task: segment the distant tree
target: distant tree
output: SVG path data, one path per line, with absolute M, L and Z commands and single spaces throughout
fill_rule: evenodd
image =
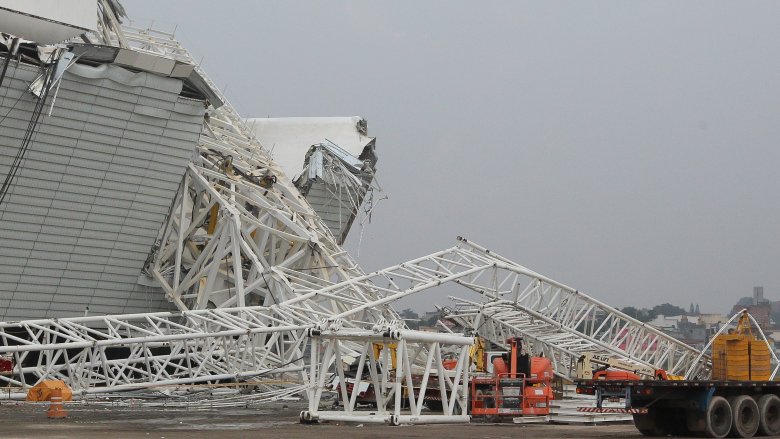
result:
M 775 323 L 780 322 L 780 311 L 772 311 L 770 314 L 771 319 L 775 322 Z
M 628 306 L 621 309 L 622 312 L 630 316 L 635 318 L 640 321 L 645 322 L 652 320 L 655 316 L 651 316 L 650 310 L 643 308 L 637 308 L 632 306 Z
M 682 315 L 686 314 L 685 309 L 668 303 L 663 303 L 665 304 L 657 305 L 650 310 L 652 314 L 654 314 L 653 318 L 658 315 L 671 316 Z
M 620 311 L 628 315 L 637 319 L 639 319 L 640 311 L 640 310 L 635 307 L 631 306 L 627 306 L 623 308 Z
M 419 329 L 420 322 L 419 315 L 410 308 L 407 308 L 403 310 L 398 314 L 405 320 L 405 322 L 410 329 Z
M 440 317 L 437 312 L 437 315 L 433 315 L 423 322 L 425 326 L 434 327 L 439 319 Z

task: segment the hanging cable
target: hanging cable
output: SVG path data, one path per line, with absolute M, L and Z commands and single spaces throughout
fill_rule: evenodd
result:
M 8 49 L 9 49 L 6 55 L 5 60 L 3 67 L 2 73 L 0 75 L 0 87 L 1 87 L 6 75 L 8 67 L 11 58 L 16 55 L 19 45 L 19 38 L 14 37 L 12 40 L 11 45 Z
M 50 88 L 55 76 L 57 62 L 52 62 L 47 65 L 41 65 L 42 73 L 43 85 L 40 96 L 36 103 L 26 130 L 22 139 L 21 145 L 16 154 L 13 161 L 0 189 L 0 205 L 1 207 L 10 189 L 12 182 L 17 174 L 26 152 L 28 149 L 36 129 Z

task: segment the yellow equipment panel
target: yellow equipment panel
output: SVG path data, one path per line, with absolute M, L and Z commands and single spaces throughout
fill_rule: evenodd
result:
M 748 316 L 744 314 L 740 319 L 736 331 L 730 334 L 724 334 L 717 336 L 712 345 L 712 359 L 713 363 L 712 380 L 751 381 L 768 380 L 771 374 L 771 356 L 767 344 L 763 341 L 759 340 L 753 335 Z

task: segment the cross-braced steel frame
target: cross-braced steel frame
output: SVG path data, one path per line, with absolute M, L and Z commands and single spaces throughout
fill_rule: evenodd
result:
M 495 343 L 502 344 L 510 336 L 520 335 L 533 342 L 535 349 L 552 359 L 556 374 L 571 379 L 578 356 L 588 352 L 626 359 L 657 369 L 664 369 L 673 374 L 686 375 L 693 379 L 709 378 L 711 359 L 694 348 L 595 299 L 565 285 L 518 265 L 476 244 L 467 243 L 473 250 L 485 253 L 509 265 L 502 270 L 497 270 L 490 286 L 483 282 L 457 282 L 488 297 L 488 301 L 483 304 L 456 298 L 457 309 L 450 317 Z
M 62 379 L 81 394 L 135 389 L 153 386 L 203 383 L 222 381 L 251 381 L 264 375 L 300 371 L 303 366 L 304 331 L 311 326 L 307 320 L 292 324 L 296 319 L 277 310 L 261 307 L 101 316 L 0 323 L 1 352 L 12 355 L 16 368 L 13 375 L 0 377 L 0 381 L 14 386 L 29 387 L 41 379 Z
M 254 343 L 254 351 L 267 360 L 265 364 L 247 363 L 259 368 L 246 373 L 257 373 L 284 366 L 286 361 L 304 351 L 301 328 L 313 327 L 321 322 L 339 320 L 345 329 L 367 329 L 384 320 L 382 310 L 398 299 L 448 284 L 460 285 L 481 295 L 486 303 L 469 302 L 472 310 L 463 309 L 454 315 L 478 333 L 501 345 L 509 334 L 527 336 L 554 360 L 558 373 L 563 374 L 573 363 L 570 359 L 585 351 L 611 354 L 675 373 L 694 367 L 693 377 L 706 377 L 710 360 L 693 348 L 588 296 L 512 262 L 462 238 L 457 246 L 378 271 L 350 278 L 323 288 L 297 272 L 280 270 L 293 296 L 270 306 L 195 311 L 209 314 L 227 312 L 234 316 L 234 324 L 243 327 L 250 324 L 241 317 L 242 309 L 256 312 L 250 323 L 260 332 L 278 333 L 276 340 L 284 346 L 296 347 L 283 358 L 276 351 L 266 352 L 267 346 Z M 62 326 L 62 320 L 36 321 L 33 327 L 47 328 L 27 331 L 36 338 L 24 349 L 39 351 L 61 350 L 74 331 Z M 40 368 L 27 370 L 43 377 L 61 360 L 63 353 L 53 362 L 56 354 L 44 355 Z M 120 381 L 93 380 L 79 381 L 86 388 L 97 386 L 120 386 Z M 144 351 L 137 349 L 124 362 L 138 362 Z M 146 342 L 129 336 L 127 341 L 114 341 L 125 346 Z M 101 324 L 108 325 L 112 320 L 125 320 L 134 316 L 105 317 Z M 87 361 L 68 360 L 69 367 L 87 367 Z M 15 347 L 0 347 L 0 354 L 20 349 Z M 161 335 L 159 342 L 175 340 Z M 109 331 L 119 337 L 123 336 L 121 331 Z M 29 324 L 21 321 L 6 327 Z M 146 319 L 146 314 L 133 317 Z M 20 341 L 5 336 L 4 340 Z M 88 377 L 91 373 L 78 371 Z
M 298 296 L 294 285 L 303 284 L 309 289 L 322 289 L 364 274 L 354 259 L 338 245 L 336 238 L 290 180 L 274 162 L 270 154 L 257 140 L 226 99 L 197 66 L 198 71 L 225 104 L 218 108 L 210 108 L 197 149 L 197 154 L 188 167 L 147 270 L 161 285 L 167 297 L 183 310 L 278 304 Z M 172 36 L 161 32 L 123 27 L 123 40 L 134 49 L 171 57 L 195 65 L 193 58 Z M 317 298 L 299 305 L 313 314 L 336 314 L 349 310 L 336 301 Z M 380 318 L 393 320 L 399 317 L 389 306 L 365 312 L 374 321 Z M 352 296 L 352 300 L 371 301 L 378 297 L 365 293 Z
M 146 270 L 159 283 L 164 293 L 183 314 L 158 313 L 5 323 L 2 327 L 0 354 L 12 352 L 17 358 L 14 378 L 0 378 L 26 387 L 39 378 L 63 377 L 81 392 L 118 390 L 153 383 L 182 383 L 226 379 L 297 367 L 294 360 L 304 352 L 303 330 L 325 320 L 340 319 L 345 328 L 368 329 L 377 322 L 399 320 L 389 304 L 398 299 L 452 282 L 482 295 L 490 304 L 481 309 L 502 309 L 500 317 L 505 329 L 532 335 L 551 350 L 563 339 L 584 343 L 647 364 L 674 372 L 693 363 L 698 351 L 600 302 L 462 239 L 455 247 L 366 275 L 341 247 L 320 218 L 254 137 L 228 102 L 197 66 L 197 70 L 225 104 L 209 108 L 195 155 L 185 174 Z M 170 34 L 119 26 L 104 0 L 100 2 L 105 12 L 98 37 L 103 43 L 161 55 L 195 65 L 191 56 Z M 707 357 L 692 366 L 704 374 L 708 368 Z M 539 326 L 519 322 L 542 322 L 545 334 L 531 331 Z M 474 315 L 464 311 L 460 316 L 465 320 Z M 479 333 L 482 322 L 472 326 Z M 126 355 L 115 356 L 121 348 Z
M 99 32 L 83 37 L 89 41 L 153 54 L 191 64 L 223 104 L 209 106 L 200 138 L 165 223 L 145 269 L 183 314 L 150 314 L 52 320 L 40 320 L 6 324 L 3 330 L 4 352 L 14 352 L 17 368 L 15 377 L 5 379 L 26 387 L 37 379 L 62 377 L 79 391 L 118 390 L 142 384 L 199 382 L 289 369 L 290 360 L 303 354 L 302 337 L 297 329 L 350 310 L 356 301 L 364 303 L 377 299 L 368 292 L 356 292 L 354 296 L 335 299 L 321 296 L 280 307 L 276 305 L 300 297 L 293 284 L 319 289 L 363 275 L 357 264 L 337 243 L 332 233 L 252 134 L 224 96 L 171 34 L 119 25 L 116 6 L 107 0 L 101 0 Z M 213 316 L 238 306 L 233 323 L 259 337 L 225 335 L 222 328 L 201 325 L 189 316 Z M 355 313 L 362 321 L 397 320 L 397 314 L 385 303 Z M 257 315 L 244 322 L 244 309 L 251 307 Z M 190 362 L 199 355 L 203 356 L 193 368 Z
M 301 413 L 302 422 L 334 421 L 386 423 L 392 425 L 426 423 L 454 423 L 471 421 L 467 413 L 469 381 L 469 348 L 475 342 L 472 337 L 409 330 L 395 325 L 378 325 L 369 330 L 332 329 L 332 323 L 309 331 L 311 342 L 307 395 L 309 409 Z M 330 378 L 337 376 L 337 389 L 344 407 L 343 411 L 320 411 L 321 397 Z M 347 377 L 342 366 L 343 345 L 346 341 L 359 346 L 354 378 Z M 366 390 L 361 386 L 365 370 L 374 394 L 373 403 L 376 407 L 369 410 L 360 410 L 357 405 L 359 393 Z M 429 389 L 441 402 L 441 409 L 422 412 Z M 455 369 L 447 370 L 444 365 L 444 354 L 456 353 Z M 375 345 L 381 346 L 379 358 L 375 356 Z

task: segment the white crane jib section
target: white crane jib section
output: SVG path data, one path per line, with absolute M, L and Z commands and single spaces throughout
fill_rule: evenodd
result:
M 534 342 L 534 347 L 552 359 L 558 374 L 569 376 L 578 356 L 586 352 L 625 358 L 640 364 L 678 374 L 693 366 L 692 378 L 706 376 L 710 361 L 693 348 L 602 303 L 460 238 L 457 246 L 381 270 L 322 287 L 319 278 L 307 275 L 302 271 L 276 267 L 268 272 L 269 278 L 283 287 L 275 305 L 192 311 L 179 314 L 155 313 L 7 323 L 0 325 L 0 354 L 13 353 L 16 357 L 16 377 L 21 372 L 65 379 L 83 391 L 99 387 L 105 391 L 141 381 L 183 383 L 204 379 L 185 375 L 185 362 L 197 357 L 205 379 L 222 379 L 226 376 L 249 376 L 297 365 L 305 350 L 304 331 L 326 321 L 337 322 L 345 329 L 369 329 L 379 322 L 396 320 L 394 312 L 387 312 L 392 301 L 444 285 L 460 285 L 480 294 L 486 302 L 459 300 L 460 309 L 452 316 L 477 333 L 499 344 L 510 336 L 523 336 Z M 130 349 L 129 358 L 110 361 L 100 347 L 122 346 Z M 37 366 L 28 366 L 21 356 L 34 351 L 41 352 Z M 130 371 L 157 364 L 142 379 Z M 350 356 L 357 357 L 360 346 L 344 344 Z M 244 331 L 248 338 L 236 340 L 232 331 Z M 0 378 L 18 385 L 30 385 L 20 379 Z M 183 375 L 168 376 L 169 364 Z M 147 348 L 151 345 L 167 349 L 152 351 Z M 76 355 L 67 349 L 83 349 Z M 220 342 L 229 346 L 219 348 Z
M 503 262 L 503 266 L 499 264 L 492 279 L 488 283 L 484 281 L 458 280 L 456 282 L 488 297 L 489 302 L 479 303 L 456 299 L 460 307 L 450 317 L 497 343 L 503 343 L 508 335 L 522 335 L 534 341 L 538 350 L 553 359 L 557 374 L 571 378 L 577 358 L 587 352 L 612 357 L 622 358 L 655 369 L 663 369 L 672 374 L 687 376 L 694 379 L 708 378 L 712 360 L 694 348 L 589 296 L 510 261 L 477 245 L 462 241 L 474 251 L 481 252 Z

